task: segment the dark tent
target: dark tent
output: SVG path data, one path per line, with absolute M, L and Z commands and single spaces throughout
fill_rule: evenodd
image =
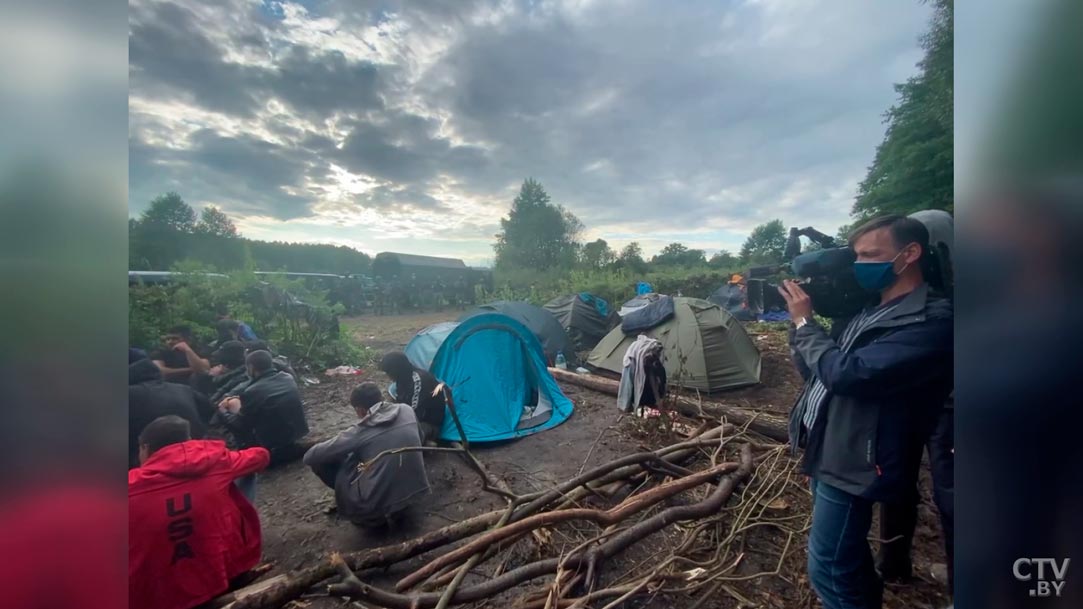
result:
M 573 367 L 578 365 L 575 347 L 564 328 L 553 314 L 542 308 L 524 302 L 498 301 L 480 306 L 459 318 L 460 323 L 472 317 L 486 313 L 497 312 L 508 316 L 526 326 L 541 343 L 548 365 L 553 366 L 557 352 L 562 352 L 569 366 Z
M 723 285 L 714 292 L 707 300 L 722 307 L 740 321 L 755 321 L 766 313 L 785 311 L 786 307 L 785 302 L 778 293 L 778 288 L 776 284 L 768 283 L 761 279 L 748 279 L 745 285 L 731 282 Z
M 558 321 L 565 329 L 576 350 L 581 351 L 591 350 L 614 327 L 621 322 L 619 315 L 609 307 L 607 301 L 586 293 L 557 297 L 543 307 L 555 316 Z

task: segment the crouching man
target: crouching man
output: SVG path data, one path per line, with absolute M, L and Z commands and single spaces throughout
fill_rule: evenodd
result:
M 334 489 L 338 513 L 356 524 L 368 527 L 386 526 L 414 501 L 430 491 L 421 451 L 408 451 L 371 461 L 384 451 L 421 446 L 417 421 L 414 411 L 408 405 L 382 401 L 382 394 L 377 384 L 366 382 L 355 388 L 351 395 L 350 402 L 360 420 L 334 438 L 313 446 L 302 459 L 326 485 Z
M 270 459 L 268 451 L 260 447 L 230 452 L 222 441 L 191 439 L 188 421 L 173 414 L 153 420 L 139 436 L 139 454 L 141 466 L 129 471 L 129 606 L 133 609 L 189 609 L 227 591 L 232 580 L 257 565 L 261 555 L 261 535 L 259 517 L 253 506 L 234 485 L 234 479 L 265 469 Z

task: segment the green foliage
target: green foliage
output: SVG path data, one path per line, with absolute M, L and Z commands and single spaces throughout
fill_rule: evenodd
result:
M 226 214 L 216 207 L 212 206 L 207 206 L 202 211 L 199 223 L 195 227 L 196 232 L 203 234 L 211 235 L 228 238 L 234 238 L 239 236 L 237 228 Z
M 175 192 L 170 192 L 159 196 L 152 200 L 149 207 L 141 216 L 139 223 L 143 225 L 170 229 L 181 232 L 190 233 L 194 231 L 196 226 L 196 216 L 194 210 Z
M 159 345 L 161 337 L 170 326 L 184 324 L 191 326 L 198 341 L 206 345 L 216 338 L 216 315 L 219 308 L 228 308 L 232 317 L 248 322 L 261 338 L 268 341 L 276 351 L 288 357 L 296 367 L 319 369 L 345 364 L 362 365 L 370 363 L 374 354 L 340 333 L 337 318 L 342 308 L 327 306 L 325 294 L 307 289 L 302 282 L 276 277 L 264 280 L 244 271 L 230 273 L 226 279 L 205 276 L 202 272 L 214 270 L 195 262 L 185 262 L 175 266 L 172 270 L 189 274 L 177 283 L 167 285 L 131 286 L 129 290 L 129 341 L 131 345 L 151 350 Z M 283 290 L 294 296 L 303 304 L 282 297 Z
M 599 270 L 608 267 L 616 261 L 616 253 L 609 247 L 607 242 L 603 239 L 597 239 L 595 241 L 585 244 L 580 251 L 580 262 L 586 269 Z
M 713 269 L 736 268 L 740 264 L 738 258 L 726 250 L 721 250 L 713 255 L 708 262 L 708 266 Z
M 615 263 L 618 268 L 632 272 L 641 274 L 647 272 L 648 266 L 642 255 L 642 249 L 638 242 L 633 241 L 625 246 L 622 250 Z
M 508 217 L 501 219 L 501 230 L 494 245 L 497 267 L 521 267 L 545 270 L 558 267 L 570 268 L 576 260 L 578 252 L 577 238 L 583 227 L 581 223 L 572 213 L 561 206 L 552 204 L 549 196 L 539 182 L 529 177 L 523 184 L 511 207 Z
M 766 223 L 756 226 L 743 244 L 740 254 L 741 258 L 752 265 L 774 264 L 782 261 L 784 251 L 787 238 L 786 229 L 783 223 L 779 218 Z
M 663 248 L 660 253 L 652 258 L 651 264 L 658 266 L 673 266 L 688 267 L 701 266 L 706 263 L 704 250 L 694 249 L 690 249 L 682 243 L 671 243 Z
M 921 40 L 925 55 L 919 65 L 919 74 L 895 86 L 899 99 L 885 114 L 885 121 L 888 125 L 883 142 L 878 147 L 872 164 L 859 190 L 852 212 L 854 217 L 859 220 L 889 213 L 907 214 L 924 209 L 953 210 L 953 0 L 937 0 L 929 31 Z

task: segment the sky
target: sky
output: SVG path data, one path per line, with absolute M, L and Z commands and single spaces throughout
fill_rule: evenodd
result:
M 585 225 L 583 241 L 604 238 L 616 249 L 637 240 L 648 257 L 675 240 L 707 252 L 736 251 L 755 225 L 780 217 L 786 225 L 813 226 L 831 234 L 848 220 L 855 192 L 884 134 L 883 114 L 897 98 L 892 85 L 915 74 L 930 8 L 915 0 L 683 0 L 675 2 L 576 0 L 308 0 L 301 2 L 218 0 L 174 2 L 131 0 L 129 16 L 129 212 L 135 217 L 159 194 L 176 190 L 195 210 L 215 204 L 250 238 L 345 245 L 373 254 L 386 251 L 457 257 L 477 266 L 491 263 L 494 237 L 525 177 L 535 178 Z

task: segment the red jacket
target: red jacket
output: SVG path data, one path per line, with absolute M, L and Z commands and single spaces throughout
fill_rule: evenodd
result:
M 230 580 L 258 564 L 261 552 L 260 524 L 256 510 L 232 483 L 237 478 L 263 469 L 269 464 L 270 452 L 260 447 L 237 451 L 229 451 L 223 442 L 212 440 L 192 440 L 166 447 L 153 454 L 142 466 L 129 471 L 129 609 L 190 609 L 228 590 Z

